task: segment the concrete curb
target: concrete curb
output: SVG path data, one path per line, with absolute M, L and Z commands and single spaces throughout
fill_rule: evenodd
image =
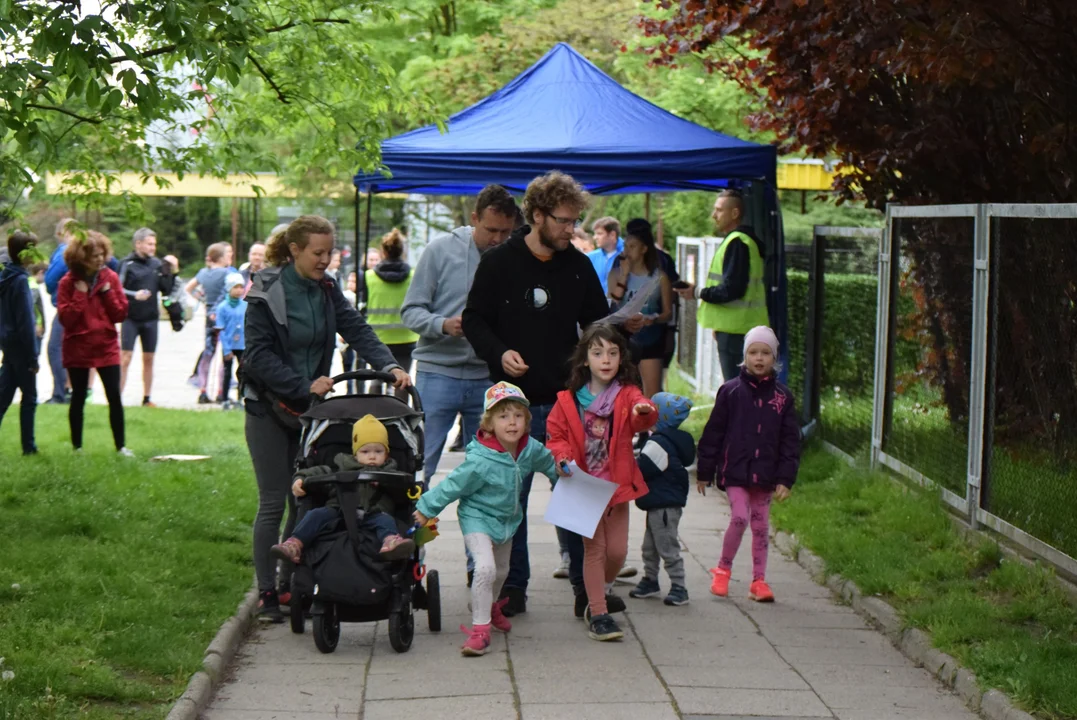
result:
M 168 714 L 165 720 L 197 720 L 201 712 L 205 710 L 212 698 L 214 689 L 218 686 L 236 651 L 242 643 L 253 620 L 258 605 L 258 593 L 256 588 L 252 587 L 241 602 L 235 615 L 227 620 L 207 647 L 201 669 L 192 676 L 185 691 L 177 700 Z
M 792 558 L 812 575 L 815 581 L 827 587 L 889 638 L 904 655 L 925 669 L 961 697 L 967 706 L 989 720 L 1036 720 L 1031 715 L 1015 708 L 1007 695 L 996 689 L 981 692 L 975 674 L 960 665 L 956 659 L 934 648 L 931 636 L 919 629 L 905 628 L 903 620 L 894 608 L 878 597 L 864 597 L 857 585 L 836 574 L 827 574 L 824 560 L 802 546 L 796 538 L 782 531 L 774 533 L 774 544 L 784 554 Z

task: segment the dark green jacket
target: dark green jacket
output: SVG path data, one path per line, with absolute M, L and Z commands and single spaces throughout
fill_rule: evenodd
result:
M 345 471 L 356 471 L 365 469 L 375 471 L 397 471 L 396 462 L 390 458 L 384 466 L 369 466 L 360 464 L 353 455 L 346 453 L 338 453 L 334 459 L 336 466 L 324 465 L 311 468 L 297 472 L 295 478 L 307 478 Z M 382 512 L 392 515 L 395 511 L 395 504 L 388 493 L 379 492 L 377 488 L 368 483 L 360 483 L 357 488 L 358 492 L 358 507 L 365 512 Z M 326 507 L 340 508 L 335 486 L 330 492 L 326 503 Z

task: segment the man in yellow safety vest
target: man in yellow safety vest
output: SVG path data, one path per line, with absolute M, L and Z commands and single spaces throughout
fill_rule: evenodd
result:
M 712 215 L 718 233 L 725 236 L 713 258 L 705 280 L 698 286 L 691 285 L 677 290 L 681 296 L 688 299 L 694 298 L 701 301 L 696 321 L 703 327 L 714 331 L 718 354 L 724 382 L 736 376 L 743 358 L 744 336 L 752 327 L 769 324 L 766 300 L 766 286 L 764 276 L 764 246 L 749 226 L 743 225 L 744 203 L 740 193 L 726 189 L 717 196 Z

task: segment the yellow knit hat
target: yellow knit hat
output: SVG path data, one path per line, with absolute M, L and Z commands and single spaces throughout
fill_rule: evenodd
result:
M 388 452 L 389 446 L 387 428 L 372 415 L 368 414 L 361 418 L 353 425 L 352 438 L 353 453 L 358 453 L 359 449 L 367 444 L 376 443 L 385 446 Z

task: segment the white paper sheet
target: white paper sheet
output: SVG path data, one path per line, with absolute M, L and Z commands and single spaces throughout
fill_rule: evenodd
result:
M 617 484 L 584 473 L 574 461 L 568 465 L 571 475 L 559 478 L 555 486 L 544 517 L 547 522 L 589 538 L 593 538 L 594 532 L 616 489 Z
M 656 274 L 620 308 L 597 322 L 618 325 L 622 324 L 629 319 L 640 313 L 647 301 L 657 288 L 661 281 L 660 274 Z

